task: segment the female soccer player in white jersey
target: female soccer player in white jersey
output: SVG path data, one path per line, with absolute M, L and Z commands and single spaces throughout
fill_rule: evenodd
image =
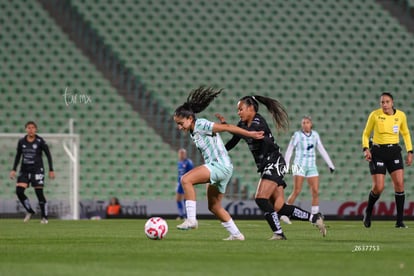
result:
M 230 235 L 226 240 L 244 240 L 243 234 L 241 233 L 228 212 L 223 208 L 221 203 L 228 183 L 232 175 L 233 167 L 231 160 L 219 134 L 224 131 L 255 139 L 263 139 L 263 132 L 258 131 L 248 131 L 233 125 L 216 124 L 203 118 L 196 118 L 196 114 L 204 110 L 210 103 L 222 90 L 216 91 L 210 88 L 200 87 L 190 93 L 185 103 L 177 108 L 174 113 L 174 120 L 180 130 L 190 133 L 191 138 L 203 156 L 205 164 L 194 168 L 182 177 L 181 181 L 184 191 L 187 219 L 181 224 L 176 227 L 182 231 L 199 227 L 196 217 L 196 196 L 194 185 L 208 183 L 207 189 L 208 207 L 211 212 L 219 219 Z
M 312 198 L 312 204 L 311 211 L 313 215 L 319 213 L 319 175 L 316 163 L 316 149 L 318 150 L 329 167 L 331 174 L 335 169 L 335 167 L 322 143 L 318 132 L 312 129 L 313 125 L 312 120 L 310 116 L 303 116 L 301 123 L 301 130 L 296 131 L 292 137 L 286 151 L 285 158 L 288 168 L 291 168 L 293 174 L 294 184 L 293 190 L 287 200 L 287 204 L 293 204 L 300 193 L 301 192 L 304 180 L 306 178 L 311 190 Z M 291 157 L 294 149 L 295 149 L 295 158 L 291 167 L 289 167 Z

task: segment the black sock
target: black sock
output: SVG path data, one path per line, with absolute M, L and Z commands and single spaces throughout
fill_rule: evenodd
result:
M 369 217 L 372 213 L 373 207 L 377 200 L 379 199 L 380 195 L 377 195 L 372 192 L 374 191 L 370 191 L 370 193 L 368 199 L 368 203 L 366 208 L 366 212 Z
M 257 198 L 255 199 L 257 206 L 261 209 L 264 214 L 265 218 L 273 232 L 276 233 L 281 234 L 282 230 L 280 224 L 277 213 L 273 208 L 268 199 L 262 198 Z
M 306 221 L 309 221 L 311 216 L 311 213 L 298 207 L 294 205 L 284 204 L 282 208 L 279 210 L 278 214 L 287 216 L 290 218 Z
M 397 213 L 397 222 L 403 222 L 404 210 L 405 195 L 404 191 L 402 192 L 395 192 L 395 198 Z
M 46 218 L 46 220 L 48 215 L 47 208 L 47 202 L 43 192 L 43 189 L 35 189 L 35 192 L 38 199 L 41 212 L 41 214 L 42 218 Z
M 25 188 L 18 186 L 16 186 L 16 194 L 19 200 L 22 204 L 24 208 L 25 208 L 27 212 L 34 214 L 35 212 L 32 208 L 30 204 L 30 202 L 28 198 L 26 197 L 25 192 Z

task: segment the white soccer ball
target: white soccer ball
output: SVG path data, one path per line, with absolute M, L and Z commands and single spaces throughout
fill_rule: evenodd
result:
M 159 217 L 150 217 L 145 224 L 144 230 L 146 235 L 149 239 L 156 240 L 160 240 L 164 238 L 168 232 L 168 225 L 166 221 L 163 218 Z

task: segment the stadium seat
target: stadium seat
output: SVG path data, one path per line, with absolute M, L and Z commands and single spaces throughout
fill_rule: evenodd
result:
M 159 102 L 172 113 L 175 107 L 184 101 L 189 91 L 201 84 L 224 88 L 224 93 L 200 115 L 215 121 L 214 112 L 222 112 L 230 122 L 237 123 L 236 104 L 239 97 L 255 93 L 279 99 L 289 113 L 291 127 L 287 133 L 273 133 L 282 150 L 286 148 L 292 132 L 299 128 L 302 115 L 310 114 L 337 168 L 337 176 L 333 177 L 320 165 L 322 199 L 344 200 L 351 197 L 365 201 L 366 195 L 358 195 L 357 189 L 367 184 L 367 168 L 358 157 L 361 133 L 370 111 L 378 107 L 378 93 L 390 89 L 396 92 L 398 105 L 410 115 L 414 105 L 411 101 L 414 81 L 412 66 L 414 38 L 376 3 L 368 1 L 334 1 L 294 2 L 264 0 L 260 4 L 250 1 L 200 1 L 188 3 L 177 1 L 117 2 L 103 3 L 96 1 L 70 0 L 70 9 L 79 13 L 113 53 L 122 66 L 131 70 Z M 149 170 L 168 179 L 175 179 L 176 154 L 125 101 L 56 25 L 38 3 L 25 1 L 11 4 L 0 3 L 0 15 L 3 31 L 0 35 L 0 59 L 7 69 L 0 72 L 1 89 L 0 104 L 7 122 L 0 125 L 2 132 L 22 131 L 16 126 L 24 123 L 26 114 L 19 111 L 23 106 L 39 110 L 31 113 L 42 124 L 42 131 L 53 132 L 60 131 L 68 118 L 75 117 L 77 131 L 82 135 L 81 152 L 81 180 L 85 187 L 98 180 L 98 176 L 88 177 L 93 172 L 102 173 L 111 168 L 120 179 L 118 183 L 139 181 L 143 183 L 161 180 L 145 174 Z M 249 191 L 254 191 L 257 180 L 251 155 L 243 142 L 230 152 L 236 171 L 249 187 Z M 66 106 L 62 98 L 66 86 L 91 96 L 95 104 L 87 106 L 78 105 Z M 153 187 L 149 190 L 134 192 L 142 186 L 133 187 L 130 198 L 171 198 L 171 191 L 165 192 L 162 187 Z M 88 189 L 81 194 L 83 198 L 108 197 L 96 189 Z M 108 187 L 108 193 L 120 192 L 123 196 L 128 197 L 121 187 Z M 348 182 L 350 173 L 354 176 L 346 191 L 340 191 L 336 188 Z M 15 103 L 13 91 L 17 91 L 24 103 Z M 102 149 L 103 144 L 111 152 L 104 156 L 96 153 Z M 260 113 L 269 117 L 265 107 L 261 105 Z M 124 174 L 119 175 L 122 166 L 126 166 Z M 43 119 L 43 113 L 54 120 Z M 215 15 L 211 21 L 206 13 Z M 26 21 L 20 20 L 22 12 Z M 113 176 L 105 175 L 109 179 L 114 180 Z

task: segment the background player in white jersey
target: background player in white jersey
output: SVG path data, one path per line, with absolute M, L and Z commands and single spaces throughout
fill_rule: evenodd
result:
M 222 90 L 216 91 L 210 88 L 200 87 L 190 93 L 185 103 L 177 108 L 174 113 L 174 120 L 180 130 L 190 133 L 190 136 L 201 153 L 203 157 L 205 164 L 194 168 L 182 177 L 181 181 L 184 191 L 187 219 L 181 224 L 177 226 L 178 229 L 185 230 L 197 228 L 198 224 L 196 217 L 196 196 L 194 185 L 208 183 L 207 189 L 208 207 L 211 212 L 219 219 L 230 235 L 226 240 L 244 240 L 243 234 L 241 233 L 228 212 L 223 208 L 221 203 L 228 183 L 232 175 L 233 167 L 231 160 L 219 134 L 224 131 L 255 139 L 263 139 L 263 132 L 250 132 L 233 125 L 217 124 L 202 118 L 196 118 L 196 114 L 204 110 L 209 104 Z
M 294 185 L 292 191 L 287 200 L 287 204 L 293 205 L 300 192 L 301 192 L 304 180 L 306 178 L 311 190 L 312 198 L 311 214 L 315 214 L 319 213 L 319 175 L 316 163 L 316 149 L 317 149 L 329 167 L 331 173 L 334 173 L 335 167 L 322 143 L 319 135 L 317 131 L 313 130 L 313 124 L 310 116 L 303 116 L 301 123 L 301 130 L 296 131 L 292 137 L 286 151 L 285 158 L 287 164 L 287 168 L 290 168 L 293 174 Z M 295 150 L 295 158 L 293 164 L 289 166 L 293 150 Z M 289 218 L 283 216 L 280 219 L 290 224 Z

